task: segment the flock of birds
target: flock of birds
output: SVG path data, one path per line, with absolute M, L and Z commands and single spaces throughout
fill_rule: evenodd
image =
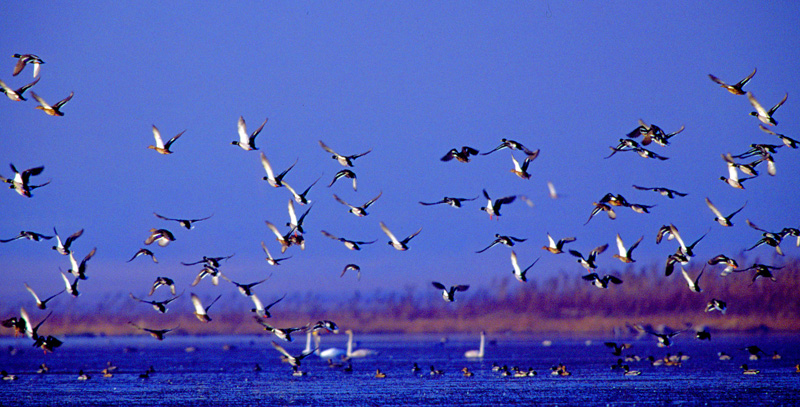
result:
M 742 153 L 721 155 L 728 175 L 719 178 L 733 188 L 744 189 L 745 182 L 759 177 L 764 165 L 769 176 L 776 176 L 775 154 L 782 148 L 797 149 L 797 140 L 770 130 L 777 124 L 774 116 L 779 107 L 787 101 L 788 94 L 768 111 L 743 87 L 755 76 L 756 70 L 733 86 L 710 74 L 712 80 L 734 95 L 746 95 L 761 130 L 780 140 L 782 144 L 752 144 Z M 232 256 L 213 257 L 204 255 L 201 259 L 181 264 L 199 269 L 197 276 L 189 286 L 194 287 L 208 277 L 216 287 L 221 279 L 230 283 L 252 302 L 254 321 L 282 342 L 292 342 L 292 332 L 306 333 L 309 338 L 319 338 L 319 332 L 338 332 L 338 327 L 333 321 L 323 320 L 300 326 L 279 328 L 270 323 L 271 311 L 285 296 L 273 300 L 265 305 L 253 290 L 267 279 L 248 283 L 234 281 L 222 272 L 224 263 Z M 300 192 L 285 180 L 298 161 L 277 172 L 265 154 L 260 151 L 260 160 L 266 175 L 262 177 L 272 188 L 288 190 L 287 223 L 265 221 L 266 226 L 274 235 L 282 255 L 294 245 L 304 250 L 306 241 L 305 219 L 313 207 L 309 194 L 321 177 Z M 53 251 L 68 258 L 69 269 L 61 274 L 65 289 L 42 298 L 26 283 L 38 309 L 47 310 L 47 303 L 63 293 L 76 297 L 80 295 L 78 283 L 88 278 L 88 264 L 98 249 L 93 247 L 79 262 L 73 247 L 84 232 L 82 228 L 62 240 L 55 228 L 52 235 L 23 230 L 17 235 L 0 241 L 4 243 L 25 239 L 33 241 L 55 240 Z M 697 255 L 694 250 L 706 235 L 685 240 L 674 224 L 662 226 L 656 233 L 656 243 L 673 240 L 679 245 L 665 260 L 665 275 L 670 276 L 678 267 L 691 292 L 702 292 L 700 281 L 706 266 L 693 278 L 685 268 Z M 581 278 L 601 289 L 624 283 L 619 277 L 599 272 L 598 259 L 610 245 L 604 243 L 587 253 L 564 247 L 578 240 L 573 236 L 555 238 L 548 233 L 544 250 L 554 255 L 569 253 L 588 272 Z M 640 120 L 639 125 L 623 137 L 606 158 L 622 153 L 633 152 L 646 159 L 665 160 L 669 158 L 648 149 L 652 143 L 666 148 L 684 128 L 668 133 L 655 124 L 648 124 Z M 477 157 L 487 156 L 504 149 L 512 152 L 511 173 L 526 180 L 531 178 L 530 167 L 541 151 L 530 149 L 517 141 L 504 138 L 495 148 L 483 153 L 470 146 L 450 149 L 440 161 L 466 163 Z M 31 54 L 14 54 L 17 61 L 13 73 L 15 77 L 29 65 L 33 66 L 34 81 L 15 89 L 0 81 L 1 90 L 11 101 L 24 102 L 26 91 L 40 104 L 35 107 L 50 116 L 64 116 L 63 107 L 73 98 L 73 92 L 52 106 L 30 89 L 40 81 L 38 75 L 43 59 Z M 2 324 L 32 339 L 33 345 L 47 352 L 55 351 L 63 342 L 56 337 L 38 332 L 53 312 L 35 323 L 23 306 L 19 315 L 4 320 Z M 170 304 L 182 296 L 185 290 L 178 294 L 176 281 L 166 275 L 155 279 L 145 299 L 130 293 L 131 301 L 151 305 L 157 313 L 165 314 Z M 348 349 L 340 352 L 310 347 L 299 353 L 290 352 L 278 342 L 272 340 L 272 346 L 284 360 L 294 367 L 294 374 L 303 374 L 298 369 L 303 359 L 314 354 L 334 355 L 330 360 L 373 356 L 375 351 L 352 351 L 352 331 L 348 330 Z M 587 223 L 602 212 L 611 219 L 618 217 L 616 211 L 628 208 L 637 213 L 649 214 L 654 205 L 630 202 L 619 193 L 609 193 L 592 203 Z M 733 256 L 719 254 L 705 260 L 706 265 L 723 266 L 722 276 L 734 272 L 752 272 L 752 283 L 759 278 L 777 280 L 773 273 L 779 266 L 757 263 L 741 268 Z M 0 179 L 21 196 L 31 198 L 35 189 L 48 185 L 50 181 L 35 183 L 45 168 L 41 166 L 20 171 L 11 163 L 12 177 Z M 320 140 L 319 146 L 342 167 L 328 183 L 329 189 L 344 178 L 349 179 L 353 190 L 358 191 L 355 161 L 368 155 L 372 150 L 350 155 L 340 154 Z M 778 231 L 763 229 L 748 220 L 747 224 L 762 235 L 747 251 L 766 244 L 782 255 L 781 242 L 795 236 L 800 247 L 800 229 L 788 225 Z M 404 226 L 398 236 L 382 221 L 378 224 L 387 237 L 389 246 L 405 252 L 424 229 Z M 492 219 L 502 217 L 501 209 L 519 199 L 531 204 L 524 195 L 493 197 L 483 188 L 482 195 L 486 203 L 480 209 Z M 267 122 L 266 118 L 255 131 L 248 132 L 244 118 L 237 121 L 238 139 L 229 143 L 247 152 L 259 150 L 255 141 Z M 202 324 L 213 321 L 210 311 L 221 295 L 207 302 L 194 293 L 189 293 L 195 316 Z M 165 142 L 159 130 L 152 125 L 154 144 L 147 147 L 162 155 L 170 155 L 184 132 L 174 135 Z M 540 258 L 520 263 L 520 256 L 511 248 L 510 267 L 513 275 L 520 283 L 528 281 L 527 274 Z M 357 217 L 369 216 L 368 209 L 381 198 L 383 191 L 360 205 L 350 203 L 333 193 L 333 199 Z M 175 234 L 167 228 L 152 228 L 143 245 L 165 247 L 175 240 Z M 633 253 L 645 236 L 627 245 L 618 233 L 615 241 L 619 253 L 612 256 L 623 263 L 634 263 Z M 733 227 L 733 217 L 746 208 L 746 203 L 733 212 L 723 212 L 708 197 L 704 200 L 721 227 Z M 431 281 L 431 285 L 440 292 L 444 301 L 455 301 L 456 293 L 467 291 L 470 285 Z M 378 240 L 357 240 L 338 236 L 325 230 L 319 230 L 323 236 L 342 243 L 349 250 L 357 251 Z M 446 205 L 458 209 L 479 198 L 446 196 L 435 202 L 418 202 L 424 206 Z M 475 253 L 483 253 L 497 246 L 512 247 L 528 239 L 498 234 L 493 241 Z M 633 329 L 653 336 L 665 347 L 682 331 L 660 332 L 634 324 Z M 687 194 L 662 186 L 634 186 L 638 190 L 655 192 L 668 199 L 680 199 Z M 192 230 L 195 224 L 211 218 L 173 218 L 153 213 L 161 221 L 172 222 L 187 230 Z M 131 321 L 130 325 L 160 340 L 179 327 L 159 328 L 144 326 Z M 727 304 L 723 299 L 710 298 L 704 312 L 726 312 Z M 158 263 L 154 251 L 142 246 L 127 262 L 133 262 L 142 257 Z M 268 264 L 276 266 L 293 256 L 273 257 L 265 243 L 261 243 Z M 355 271 L 360 280 L 361 268 L 355 262 L 343 266 L 342 277 L 349 271 Z M 485 337 L 482 333 L 480 350 L 464 355 L 468 358 L 483 358 Z M 564 376 L 570 374 L 563 365 L 553 369 L 553 374 Z M 170 295 L 156 301 L 148 298 L 168 290 Z M 709 332 L 697 332 L 698 339 L 710 339 Z M 294 204 L 308 207 L 299 217 Z M 550 197 L 558 198 L 554 186 L 549 182 Z M 520 152 L 523 156 L 521 164 L 513 152 Z M 510 374 L 516 375 L 522 372 L 505 369 Z

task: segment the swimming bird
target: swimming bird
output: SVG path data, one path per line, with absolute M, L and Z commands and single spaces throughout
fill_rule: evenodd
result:
M 617 284 L 621 284 L 624 282 L 617 277 L 612 275 L 606 275 L 601 277 L 596 273 L 591 273 L 582 277 L 583 280 L 591 281 L 594 286 L 598 288 L 602 288 L 607 289 L 609 283 Z
M 136 258 L 140 256 L 149 256 L 152 260 L 154 263 L 158 263 L 158 261 L 154 255 L 153 252 L 145 248 L 141 248 L 126 262 L 130 262 L 132 261 Z
M 492 243 L 486 247 L 476 252 L 477 253 L 482 253 L 492 247 L 498 244 L 502 244 L 512 248 L 515 244 L 515 242 L 523 242 L 528 239 L 518 238 L 517 237 L 495 234 L 495 238 L 496 237 Z
M 262 178 L 267 181 L 272 187 L 280 187 L 284 186 L 283 179 L 287 174 L 296 164 L 297 160 L 290 166 L 282 172 L 277 176 L 275 176 L 272 168 L 270 163 L 262 151 L 261 156 L 261 164 L 268 175 Z
M 539 261 L 539 257 L 536 260 L 523 270 L 519 266 L 516 253 L 512 249 L 511 254 L 512 272 L 517 280 L 521 282 L 527 282 L 527 273 L 531 267 L 532 267 Z
M 93 248 L 83 259 L 79 265 L 74 257 L 73 252 L 68 255 L 71 263 L 72 268 L 67 271 L 82 280 L 86 280 L 88 278 L 85 276 L 86 268 L 86 263 L 94 256 L 96 252 L 96 248 Z
M 327 187 L 331 187 L 338 179 L 343 178 L 348 178 L 352 179 L 352 186 L 354 191 L 357 191 L 357 179 L 356 174 L 352 171 L 348 169 L 343 169 L 336 173 L 333 179 Z
M 150 230 L 150 234 L 144 242 L 145 245 L 149 245 L 155 242 L 161 247 L 165 247 L 172 241 L 176 240 L 173 234 L 169 231 L 165 229 L 158 229 L 152 228 Z
M 335 194 L 333 194 L 334 199 L 338 202 L 350 208 L 348 212 L 354 214 L 355 216 L 362 217 L 368 215 L 366 209 L 370 206 L 382 196 L 382 190 L 377 196 L 360 206 L 354 206 L 348 203 L 339 197 Z
M 453 207 L 458 208 L 462 207 L 462 203 L 466 201 L 472 201 L 478 198 L 457 198 L 449 197 L 445 196 L 442 200 L 435 202 L 428 203 L 420 201 L 419 203 L 422 205 L 428 206 L 442 204 L 447 204 Z
M 8 98 L 13 101 L 24 101 L 26 100 L 23 95 L 25 91 L 36 84 L 41 78 L 37 78 L 36 80 L 15 90 L 10 88 L 0 79 L 0 92 L 5 93 Z
M 662 187 L 645 187 L 634 185 L 633 184 L 633 188 L 640 190 L 647 190 L 656 192 L 673 200 L 675 196 L 683 197 L 687 195 L 687 193 L 683 193 L 670 189 Z
M 252 294 L 250 297 L 254 304 L 254 308 L 251 309 L 251 312 L 255 312 L 259 317 L 264 318 L 271 318 L 271 315 L 269 311 L 272 307 L 278 303 L 286 297 L 286 294 L 266 306 L 264 306 L 256 295 Z
M 705 201 L 710 210 L 715 214 L 714 220 L 724 227 L 730 227 L 734 225 L 731 221 L 732 217 L 741 211 L 746 206 L 746 202 L 742 207 L 727 216 L 723 216 L 722 214 L 713 204 L 707 197 Z
M 364 348 L 353 350 L 353 331 L 349 329 L 344 332 L 348 335 L 348 340 L 346 354 L 346 359 L 367 357 L 374 356 L 378 354 L 378 352 L 374 350 Z
M 563 253 L 563 246 L 567 243 L 573 242 L 577 239 L 574 237 L 569 237 L 561 239 L 556 242 L 551 236 L 548 231 L 547 235 L 549 243 L 549 246 L 544 246 L 541 248 L 550 252 L 550 253 L 557 254 Z
M 80 280 L 77 276 L 72 283 L 70 283 L 66 275 L 62 272 L 61 271 L 61 275 L 65 284 L 65 288 L 68 293 L 74 297 L 76 297 L 80 295 L 80 294 L 78 290 L 78 283 Z
M 161 301 L 150 301 L 138 298 L 131 293 L 128 294 L 133 300 L 152 305 L 153 308 L 158 312 L 162 314 L 168 312 L 167 305 L 174 301 L 183 294 Z
M 789 137 L 782 134 L 779 134 L 760 124 L 759 123 L 759 128 L 763 131 L 769 134 L 774 135 L 780 138 L 783 143 L 788 147 L 794 149 L 798 148 L 799 141 Z
M 168 329 L 153 329 L 142 327 L 129 321 L 128 324 L 133 326 L 140 330 L 147 332 L 159 341 L 163 340 L 165 335 L 170 332 L 178 328 L 178 326 Z
M 687 271 L 681 266 L 681 271 L 683 276 L 686 281 L 688 286 L 691 291 L 699 293 L 703 291 L 699 286 L 699 281 L 705 269 L 705 265 L 700 272 L 694 280 L 690 277 Z
M 49 236 L 34 232 L 30 231 L 21 231 L 18 235 L 12 238 L 6 239 L 0 239 L 0 243 L 6 243 L 17 240 L 24 239 L 33 241 L 48 240 L 52 239 L 55 236 Z
M 183 131 L 169 139 L 165 144 L 160 133 L 160 132 L 155 125 L 152 125 L 152 129 L 155 141 L 155 145 L 148 146 L 148 148 L 154 150 L 160 154 L 166 155 L 174 153 L 170 150 L 171 145 L 176 141 L 184 134 L 186 130 Z
M 68 96 L 51 106 L 43 99 L 34 92 L 30 90 L 30 93 L 33 97 L 40 104 L 34 108 L 42 110 L 48 115 L 53 116 L 64 116 L 64 113 L 59 109 L 73 98 L 74 92 L 70 92 Z
M 639 244 L 643 239 L 644 236 L 640 237 L 633 245 L 626 249 L 622 240 L 619 234 L 617 234 L 616 239 L 617 247 L 620 254 L 614 254 L 613 257 L 618 259 L 624 263 L 631 263 L 636 261 L 632 259 L 632 254 L 633 250 L 637 248 Z
M 347 271 L 352 270 L 356 271 L 357 273 L 357 280 L 361 281 L 360 280 L 361 276 L 361 267 L 355 264 L 347 264 L 344 268 L 340 276 L 340 278 L 344 276 Z
M 321 179 L 321 177 L 316 180 L 299 195 L 289 184 L 282 180 L 283 185 L 291 192 L 296 202 L 302 205 L 305 205 L 311 202 L 311 201 L 307 199 L 307 195 L 312 187 Z
M 14 190 L 19 194 L 28 198 L 32 197 L 31 191 L 37 188 L 47 185 L 50 181 L 43 184 L 37 185 L 30 184 L 30 179 L 32 176 L 36 176 L 42 173 L 44 169 L 44 166 L 35 167 L 21 171 L 18 171 L 15 166 L 11 162 L 10 167 L 14 174 L 13 178 L 9 179 L 0 176 L 1 181 L 11 184 L 9 188 Z
M 612 355 L 616 356 L 620 356 L 623 350 L 632 348 L 633 345 L 629 343 L 624 343 L 618 344 L 615 342 L 604 342 L 604 345 L 608 347 L 613 349 L 612 351 Z
M 450 161 L 454 158 L 458 161 L 464 163 L 468 163 L 470 160 L 470 155 L 478 155 L 479 151 L 471 147 L 467 146 L 462 146 L 460 151 L 454 148 L 449 151 L 440 160 L 444 162 Z
M 593 249 L 586 258 L 579 252 L 575 250 L 569 250 L 569 253 L 574 256 L 579 258 L 578 262 L 589 271 L 591 271 L 597 268 L 595 262 L 597 255 L 601 254 L 608 248 L 608 244 L 604 244 Z
M 362 245 L 375 243 L 378 239 L 371 241 L 358 241 L 350 240 L 343 238 L 337 237 L 322 229 L 321 233 L 325 236 L 334 240 L 340 241 L 340 242 L 344 243 L 345 247 L 351 250 L 361 250 L 360 246 Z
M 56 230 L 54 226 L 54 233 L 57 240 L 57 245 L 52 247 L 52 249 L 63 255 L 69 255 L 71 251 L 70 250 L 71 245 L 74 241 L 76 239 L 82 235 L 85 229 L 81 229 L 68 237 L 63 243 Z
M 211 306 L 213 306 L 222 295 L 217 296 L 209 305 L 204 307 L 201 301 L 198 296 L 193 293 L 190 293 L 191 297 L 191 300 L 195 310 L 194 313 L 198 320 L 206 323 L 211 321 L 211 319 L 207 313 Z
M 349 167 L 353 167 L 353 161 L 358 158 L 363 156 L 371 152 L 371 149 L 363 153 L 352 155 L 347 156 L 339 154 L 334 151 L 320 140 L 319 141 L 320 146 L 327 152 L 331 154 L 333 159 L 337 160 L 342 166 Z
M 531 179 L 531 174 L 527 172 L 527 170 L 532 160 L 530 156 L 526 157 L 521 165 L 515 158 L 512 154 L 511 158 L 515 169 L 509 170 L 514 174 L 523 179 Z
M 504 138 L 501 138 L 501 144 L 496 147 L 492 150 L 486 153 L 482 153 L 481 155 L 488 155 L 496 151 L 507 148 L 513 150 L 522 151 L 533 160 L 537 157 L 539 153 L 538 149 L 534 151 L 527 148 L 520 143 L 516 141 Z
M 154 212 L 153 214 L 158 218 L 163 220 L 170 221 L 175 221 L 179 223 L 181 227 L 186 228 L 184 229 L 190 230 L 194 228 L 194 223 L 206 220 L 213 216 L 213 215 L 197 219 L 190 219 L 172 218 L 166 217 Z
M 16 53 L 11 56 L 14 58 L 18 58 L 17 62 L 12 73 L 12 76 L 16 76 L 24 69 L 27 64 L 31 64 L 33 67 L 33 77 L 38 77 L 40 70 L 40 65 L 45 62 L 38 56 L 33 54 L 18 54 Z
M 458 285 L 452 286 L 448 288 L 442 284 L 435 281 L 431 284 L 436 288 L 442 290 L 442 295 L 443 299 L 447 302 L 454 302 L 454 296 L 457 291 L 463 292 L 468 290 L 469 285 Z
M 707 261 L 708 265 L 724 264 L 727 266 L 722 270 L 721 276 L 725 276 L 731 273 L 735 269 L 739 267 L 738 263 L 733 259 L 723 254 L 720 254 Z
M 153 284 L 148 296 L 152 296 L 156 289 L 162 286 L 168 287 L 173 296 L 176 292 L 174 282 L 171 278 L 165 277 L 158 277 Z
M 264 330 L 268 331 L 275 335 L 279 338 L 283 340 L 288 342 L 292 342 L 293 338 L 291 336 L 292 332 L 302 331 L 306 328 L 301 327 L 279 328 L 273 327 L 268 324 L 257 317 L 254 317 L 257 322 L 264 327 Z
M 37 308 L 42 310 L 46 309 L 46 303 L 53 299 L 67 290 L 62 290 L 55 294 L 43 300 L 41 300 L 31 287 L 26 283 L 24 284 L 26 288 L 31 294 L 34 298 L 37 304 Z
M 758 370 L 749 368 L 747 364 L 743 364 L 739 367 L 742 369 L 743 369 L 743 374 L 748 375 L 753 375 L 758 374 L 761 372 Z
M 480 208 L 481 210 L 487 212 L 490 216 L 490 220 L 494 217 L 498 218 L 501 216 L 500 211 L 501 206 L 505 204 L 510 204 L 516 199 L 516 195 L 507 196 L 502 198 L 499 198 L 493 201 L 489 196 L 485 189 L 482 190 L 484 196 L 487 200 L 487 203 L 485 207 Z
M 471 359 L 475 359 L 478 358 L 482 359 L 484 357 L 485 345 L 485 331 L 481 331 L 479 349 L 477 350 L 469 350 L 464 353 L 464 357 Z
M 285 257 L 281 258 L 274 258 L 270 253 L 263 241 L 261 243 L 262 248 L 266 254 L 267 255 L 266 260 L 268 264 L 275 266 L 279 265 L 281 261 L 291 258 L 292 256 Z
M 462 372 L 464 377 L 473 377 L 474 375 L 474 373 L 467 368 L 469 367 L 465 367 L 460 371 Z
M 435 368 L 432 364 L 430 367 L 430 375 L 433 376 L 439 376 L 444 374 L 444 371 L 440 369 L 435 369 Z
M 389 245 L 400 251 L 404 251 L 408 250 L 407 243 L 422 231 L 422 227 L 417 231 L 407 237 L 401 241 L 397 239 L 383 222 L 381 220 L 380 226 L 383 231 L 390 239 Z
M 741 88 L 756 74 L 756 69 L 754 68 L 753 72 L 735 84 L 731 85 L 724 82 L 717 77 L 711 74 L 708 75 L 712 81 L 718 84 L 732 94 L 737 95 L 744 95 L 746 92 Z
M 346 357 L 347 350 L 342 349 L 333 347 L 322 350 L 320 350 L 321 344 L 321 338 L 317 331 L 307 330 L 307 341 L 306 350 L 311 350 L 311 345 L 308 339 L 313 337 L 314 343 L 316 349 L 315 354 L 319 357 L 323 359 L 327 359 L 330 367 L 337 367 L 341 367 L 341 363 L 337 366 L 333 363 L 333 359 L 336 359 Z
M 710 332 L 703 330 L 700 330 L 696 331 L 696 339 L 701 340 L 706 340 L 710 341 L 711 340 L 711 336 Z
M 267 122 L 268 118 L 254 131 L 249 135 L 247 133 L 245 121 L 241 115 L 237 123 L 237 127 L 239 138 L 239 140 L 235 140 L 231 142 L 231 145 L 237 145 L 246 151 L 258 150 L 255 143 L 256 138 L 260 133 L 264 126 Z
M 310 355 L 314 353 L 314 349 L 307 352 L 304 352 L 298 355 L 292 355 L 287 351 L 280 345 L 274 341 L 271 341 L 272 346 L 281 353 L 281 354 L 285 356 L 285 360 L 291 365 L 295 367 L 299 367 L 303 359 Z
M 713 299 L 708 302 L 705 311 L 706 312 L 716 311 L 715 310 L 719 311 L 723 314 L 725 314 L 727 309 L 727 305 L 725 301 L 720 300 L 716 299 Z
M 629 376 L 637 376 L 641 374 L 641 371 L 629 369 L 631 368 L 627 365 L 623 365 L 622 368 L 624 370 L 624 374 L 622 375 Z
M 757 101 L 751 92 L 747 92 L 747 96 L 749 101 L 753 107 L 756 111 L 749 114 L 756 117 L 763 123 L 774 127 L 777 123 L 773 117 L 776 110 L 784 104 L 788 97 L 788 93 L 786 93 L 782 100 L 779 102 L 768 111 Z
M 388 377 L 386 375 L 386 374 L 379 369 L 376 369 L 376 372 L 374 377 L 380 379 Z

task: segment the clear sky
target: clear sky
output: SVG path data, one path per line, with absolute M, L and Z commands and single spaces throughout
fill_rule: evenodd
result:
M 529 277 L 546 276 L 561 270 L 585 274 L 573 256 L 545 253 L 546 235 L 578 237 L 569 247 L 584 252 L 607 242 L 612 246 L 597 260 L 603 273 L 624 266 L 612 257 L 617 232 L 628 244 L 645 236 L 634 255 L 639 265 L 662 264 L 677 244 L 654 244 L 658 227 L 673 222 L 690 242 L 709 231 L 697 248 L 693 268 L 721 252 L 737 257 L 761 236 L 744 224 L 746 218 L 769 230 L 800 226 L 800 151 L 781 148 L 775 156 L 777 176 L 760 175 L 739 191 L 718 180 L 728 172 L 720 154 L 745 152 L 751 143 L 781 144 L 777 138 L 760 131 L 746 97 L 732 95 L 709 80 L 708 73 L 735 83 L 757 67 L 757 75 L 745 86 L 769 109 L 788 92 L 789 99 L 775 114 L 778 132 L 800 139 L 800 3 L 796 2 L 522 2 L 176 2 L 130 1 L 78 3 L 6 1 L 0 9 L 15 27 L 0 31 L 0 79 L 16 89 L 32 80 L 30 67 L 13 78 L 14 53 L 38 54 L 45 62 L 33 91 L 52 104 L 75 91 L 59 118 L 34 109 L 36 101 L 14 102 L 0 96 L 0 175 L 11 177 L 8 162 L 20 168 L 46 166 L 34 183 L 53 180 L 28 199 L 9 191 L 0 194 L 0 239 L 28 230 L 49 234 L 55 225 L 63 237 L 83 227 L 86 233 L 73 244 L 77 259 L 97 247 L 81 289 L 86 297 L 117 292 L 144 295 L 156 276 L 169 276 L 186 288 L 200 268 L 179 265 L 206 256 L 234 255 L 221 270 L 236 281 L 250 282 L 274 275 L 257 293 L 367 291 L 412 286 L 433 292 L 430 281 L 488 287 L 492 280 L 512 275 L 508 247 L 498 246 L 477 255 L 498 233 L 528 239 L 514 248 L 524 266 L 541 257 Z M 265 264 L 261 241 L 277 256 L 280 247 L 264 222 L 287 223 L 288 190 L 269 187 L 257 153 L 232 146 L 239 116 L 245 117 L 249 132 L 269 118 L 256 143 L 279 172 L 298 160 L 284 180 L 301 190 L 322 177 L 308 195 L 315 205 L 306 219 L 306 251 L 289 248 L 290 259 L 277 268 Z M 69 259 L 49 249 L 53 244 L 23 241 L 0 244 L 0 257 L 5 283 L 2 293 L 27 302 L 24 281 L 45 295 L 64 287 L 57 269 L 69 269 Z M 610 147 L 636 127 L 638 118 L 671 132 L 686 125 L 668 148 L 650 144 L 650 149 L 671 159 L 661 162 L 622 152 L 606 160 Z M 466 145 L 489 152 L 503 137 L 542 151 L 532 164 L 530 181 L 513 176 L 509 149 L 474 158 L 469 164 L 439 161 L 448 150 Z M 477 198 L 485 187 L 491 196 L 526 195 L 534 206 L 519 200 L 503 208 L 498 222 L 481 211 L 482 197 L 459 208 L 418 205 L 448 196 Z M 595 202 L 608 192 L 619 193 L 632 202 L 656 205 L 648 215 L 622 208 L 613 222 L 602 214 L 584 226 Z M 357 193 L 344 180 L 327 187 L 340 166 L 317 144 L 320 139 L 343 155 L 373 150 L 356 161 Z M 169 228 L 178 239 L 167 247 L 152 247 L 160 264 L 141 258 L 125 263 L 141 247 L 151 228 Z M 185 130 L 168 157 L 150 150 L 153 124 L 168 138 Z M 390 248 L 378 222 L 384 221 L 400 239 L 423 227 L 405 253 Z M 704 201 L 707 196 L 726 214 L 748 203 L 729 229 L 719 226 Z M 198 218 L 214 215 L 189 232 L 152 215 L 154 211 L 169 217 Z M 364 218 L 353 217 L 332 195 L 357 205 L 383 193 Z M 355 240 L 379 240 L 356 253 L 322 235 L 320 230 Z M 653 192 L 633 190 L 631 184 L 667 187 L 690 194 L 672 201 Z M 338 276 L 347 262 L 361 265 L 363 278 Z M 752 253 L 775 265 L 770 247 L 759 247 Z M 547 181 L 557 188 L 560 199 L 548 198 Z M 800 250 L 787 240 L 783 251 L 796 256 Z M 197 290 L 216 291 L 205 280 Z

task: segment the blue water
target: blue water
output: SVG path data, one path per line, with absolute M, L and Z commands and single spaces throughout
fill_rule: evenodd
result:
M 463 357 L 464 351 L 478 348 L 477 336 L 452 336 L 444 345 L 438 336 L 384 335 L 356 335 L 358 347 L 380 351 L 378 356 L 352 360 L 353 373 L 347 373 L 312 355 L 304 360 L 301 367 L 309 375 L 301 377 L 292 376 L 290 366 L 280 361 L 267 336 L 167 337 L 162 343 L 150 337 L 66 338 L 63 347 L 48 355 L 31 346 L 28 338 L 1 338 L 0 368 L 18 375 L 18 380 L 1 382 L 0 405 L 47 405 L 302 405 L 327 406 L 394 405 L 698 405 L 800 405 L 800 373 L 794 373 L 794 365 L 800 362 L 800 338 L 787 335 L 716 337 L 710 342 L 700 342 L 687 335 L 670 348 L 658 348 L 651 338 L 625 340 L 635 346 L 622 354 L 661 357 L 681 351 L 691 357 L 679 367 L 653 366 L 645 360 L 627 363 L 642 375 L 631 377 L 609 367 L 618 359 L 602 343 L 612 338 L 575 339 L 552 338 L 552 346 L 543 346 L 543 337 L 489 337 L 497 343 L 487 345 L 484 360 L 472 361 Z M 493 363 L 537 370 L 537 377 L 504 377 L 492 370 Z M 743 347 L 756 344 L 770 355 L 777 350 L 783 357 L 777 361 L 768 356 L 751 362 Z M 346 335 L 326 335 L 322 347 L 346 348 Z M 562 362 L 573 375 L 566 377 L 551 376 L 550 367 Z M 292 354 L 299 353 L 306 343 L 301 335 L 292 344 L 282 343 Z M 113 377 L 104 378 L 100 372 L 109 360 L 118 367 Z M 759 375 L 743 375 L 739 366 L 743 363 L 761 371 Z M 80 368 L 92 375 L 89 381 L 77 381 Z M 157 371 L 147 379 L 138 378 L 150 365 Z M 721 350 L 733 356 L 731 361 L 720 361 L 716 354 Z M 39 365 L 44 362 L 51 368 L 48 374 L 36 374 Z M 475 373 L 474 377 L 463 377 L 459 370 L 466 366 Z M 440 376 L 430 376 L 430 365 L 445 372 Z M 386 373 L 386 379 L 373 378 L 377 368 Z M 414 361 L 422 368 L 421 373 L 411 373 Z M 263 371 L 253 371 L 257 363 Z

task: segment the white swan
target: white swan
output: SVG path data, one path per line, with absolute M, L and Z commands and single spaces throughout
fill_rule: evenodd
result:
M 465 352 L 464 356 L 467 358 L 483 358 L 484 356 L 485 342 L 485 332 L 482 331 L 481 333 L 479 349 L 477 350 L 469 350 Z
M 353 334 L 352 330 L 347 329 L 346 333 L 348 336 L 348 341 L 347 345 L 346 358 L 350 358 L 365 357 L 370 356 L 377 355 L 378 352 L 373 350 L 367 349 L 358 349 L 354 351 L 352 350 L 353 344 Z
M 320 350 L 321 338 L 317 332 L 313 331 L 313 335 L 316 347 L 316 355 L 323 359 L 333 359 L 337 358 L 346 357 L 347 351 L 339 348 L 328 348 L 324 350 Z

